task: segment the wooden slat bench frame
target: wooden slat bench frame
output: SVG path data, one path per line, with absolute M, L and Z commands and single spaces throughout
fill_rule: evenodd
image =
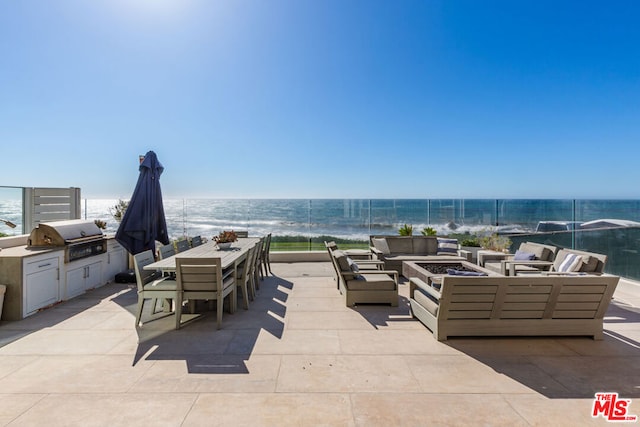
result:
M 477 277 L 443 276 L 441 293 L 417 278 L 410 278 L 410 302 L 413 315 L 432 331 L 436 339 L 442 341 L 451 336 L 590 336 L 597 340 L 603 339 L 603 319 L 620 277 L 608 275 L 590 276 L 531 276 L 499 277 L 495 276 Z M 436 311 L 435 315 L 414 299 L 415 292 L 421 291 L 434 302 L 431 311 Z

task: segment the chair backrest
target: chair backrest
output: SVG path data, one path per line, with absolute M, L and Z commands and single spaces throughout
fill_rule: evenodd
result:
M 185 292 L 215 292 L 222 289 L 222 271 L 220 258 L 198 258 L 176 257 L 176 275 L 178 290 Z
M 329 242 L 324 241 L 326 247 L 331 261 L 337 276 L 337 280 L 340 280 L 340 275 L 339 268 L 336 262 L 336 258 L 334 254 L 334 252 L 339 249 L 337 249 L 337 245 L 333 241 Z
M 145 266 L 155 262 L 152 250 L 148 250 L 134 255 L 134 266 L 136 278 L 137 286 L 139 292 L 143 290 L 144 285 L 162 276 L 161 272 L 156 270 L 144 270 Z
M 191 247 L 196 247 L 202 245 L 203 242 L 201 236 L 194 236 L 191 241 Z
M 264 249 L 264 237 L 260 237 L 260 239 L 256 245 L 256 253 L 254 257 L 254 263 L 258 266 L 262 260 L 262 253 Z
M 549 261 L 553 261 L 559 248 L 555 246 L 534 242 L 522 242 L 517 250 L 528 253 L 533 253 L 536 260 Z
M 254 272 L 255 266 L 255 257 L 257 250 L 257 245 L 252 248 L 248 250 L 246 259 L 244 262 L 244 267 L 242 271 L 242 276 L 241 281 L 246 283 Z
M 236 234 L 238 238 L 247 238 L 248 236 L 248 231 L 235 231 Z
M 159 254 L 161 259 L 165 259 L 176 254 L 175 248 L 174 248 L 173 244 L 170 244 L 162 246 L 159 249 Z
M 189 249 L 190 249 L 190 247 L 188 241 L 185 239 L 177 241 L 176 245 L 177 251 L 178 253 L 183 252 Z
M 265 238 L 264 246 L 264 250 L 263 257 L 268 257 L 268 256 L 270 249 L 271 239 L 272 235 L 270 232 Z

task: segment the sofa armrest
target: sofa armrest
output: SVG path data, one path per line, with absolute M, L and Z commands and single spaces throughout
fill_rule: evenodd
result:
M 548 270 L 553 266 L 553 262 L 548 261 L 536 260 L 516 260 L 509 259 L 501 261 L 501 270 L 503 275 L 516 276 L 516 269 L 518 265 L 529 266 L 539 268 L 541 271 Z
M 416 288 L 420 288 L 419 289 L 433 298 L 439 303 L 441 297 L 441 293 L 437 291 L 437 290 L 430 286 L 420 279 L 416 277 L 409 278 L 410 292 L 410 298 L 414 298 L 414 293 Z
M 472 262 L 473 256 L 472 252 L 467 250 L 459 249 L 458 252 L 458 256 L 464 257 L 466 261 L 471 262 Z

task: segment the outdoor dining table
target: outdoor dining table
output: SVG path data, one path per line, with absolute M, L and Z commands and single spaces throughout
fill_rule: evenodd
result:
M 215 241 L 210 241 L 201 245 L 147 265 L 143 268 L 146 270 L 160 270 L 164 272 L 171 273 L 176 271 L 176 257 L 185 258 L 221 258 L 221 266 L 223 270 L 234 268 L 237 277 L 237 268 L 240 263 L 245 260 L 250 249 L 254 247 L 260 240 L 259 238 L 240 238 L 227 249 L 219 249 Z M 247 289 L 243 287 L 243 297 L 245 301 L 245 307 L 248 307 L 248 300 Z M 236 311 L 237 301 L 231 301 L 230 310 L 232 312 Z

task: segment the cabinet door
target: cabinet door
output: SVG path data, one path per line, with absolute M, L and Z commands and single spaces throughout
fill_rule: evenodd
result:
M 67 300 L 81 294 L 85 292 L 85 280 L 87 272 L 86 265 L 72 270 L 67 271 L 66 276 L 66 287 L 63 299 Z
M 117 246 L 119 247 L 114 248 L 107 253 L 107 264 L 105 269 L 104 282 L 109 282 L 113 283 L 115 280 L 115 275 L 120 272 L 124 271 L 126 268 L 126 262 L 125 251 L 121 246 Z
M 41 308 L 54 303 L 58 302 L 59 286 L 59 275 L 56 261 L 55 267 L 42 270 L 26 275 L 25 292 L 25 315 L 31 314 Z
M 85 278 L 85 290 L 95 288 L 103 285 L 104 283 L 102 279 L 102 261 L 98 261 L 87 266 L 86 269 L 87 272 Z

